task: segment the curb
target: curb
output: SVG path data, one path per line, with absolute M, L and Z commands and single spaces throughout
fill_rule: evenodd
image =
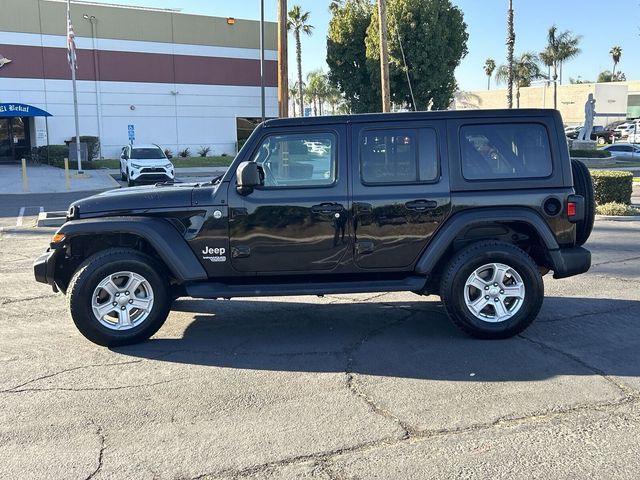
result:
M 40 212 L 38 218 L 36 226 L 39 227 L 58 227 L 63 225 L 66 221 L 66 212 L 61 211 L 59 212 Z
M 620 216 L 600 215 L 596 215 L 595 218 L 596 220 L 609 221 L 619 221 L 623 222 L 634 221 L 640 221 L 640 215 L 632 216 Z

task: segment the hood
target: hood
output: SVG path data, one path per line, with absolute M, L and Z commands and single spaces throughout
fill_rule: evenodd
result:
M 196 184 L 185 184 L 157 185 L 142 186 L 111 190 L 73 202 L 70 208 L 75 208 L 81 218 L 87 215 L 107 213 L 111 215 L 125 215 L 135 213 L 143 213 L 147 211 L 158 209 L 168 209 L 184 207 L 190 207 L 192 203 L 192 191 Z

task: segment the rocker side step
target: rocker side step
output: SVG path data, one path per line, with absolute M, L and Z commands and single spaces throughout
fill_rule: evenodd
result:
M 186 291 L 189 296 L 196 298 L 206 298 L 210 299 L 219 298 L 300 295 L 314 295 L 360 293 L 397 291 L 415 291 L 420 290 L 426 285 L 426 278 L 422 276 L 411 276 L 397 280 L 355 281 L 347 282 L 319 282 L 267 284 L 230 285 L 216 282 L 202 282 L 192 283 L 186 286 Z

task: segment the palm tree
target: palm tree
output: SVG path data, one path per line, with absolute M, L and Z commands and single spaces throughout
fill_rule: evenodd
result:
M 494 71 L 496 67 L 496 64 L 494 60 L 490 58 L 488 58 L 485 63 L 484 66 L 484 71 L 486 75 L 488 78 L 488 85 L 487 90 L 490 90 L 490 81 Z
M 289 91 L 288 95 L 292 102 L 292 109 L 293 117 L 296 117 L 296 98 L 298 94 L 299 91 L 297 82 L 293 82 L 291 79 L 288 84 L 289 86 L 288 91 Z
M 507 43 L 507 98 L 508 108 L 513 108 L 513 94 L 514 72 L 514 54 L 515 38 L 514 23 L 513 0 L 509 0 L 508 16 L 507 21 L 508 26 Z
M 610 52 L 609 52 L 612 57 L 613 61 L 613 64 L 612 77 L 615 78 L 616 71 L 616 67 L 620 60 L 622 52 L 622 48 L 619 46 L 615 46 L 611 48 Z
M 533 52 L 524 52 L 518 58 L 514 60 L 512 68 L 513 82 L 516 88 L 516 106 L 520 109 L 520 87 L 529 87 L 534 80 L 546 78 L 546 75 L 542 72 L 539 64 L 540 60 L 538 56 Z M 509 81 L 509 69 L 508 65 L 501 65 L 497 70 L 495 79 L 499 82 L 504 83 Z
M 287 30 L 292 31 L 296 42 L 296 54 L 298 81 L 298 86 L 299 102 L 302 112 L 302 116 L 304 113 L 303 85 L 302 78 L 301 53 L 301 33 L 305 33 L 307 35 L 311 35 L 314 27 L 308 23 L 310 15 L 309 11 L 302 13 L 300 5 L 294 5 L 288 13 Z
M 554 100 L 554 109 L 557 108 L 557 91 L 558 69 L 561 68 L 564 62 L 573 58 L 581 52 L 578 46 L 581 37 L 572 35 L 571 31 L 558 32 L 558 28 L 554 25 L 548 29 L 548 43 L 544 50 L 540 53 L 540 58 L 544 64 L 552 69 L 552 75 L 554 90 L 553 96 Z

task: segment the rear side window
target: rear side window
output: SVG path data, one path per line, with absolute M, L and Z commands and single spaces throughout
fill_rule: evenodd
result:
M 435 130 L 430 128 L 412 129 L 398 129 L 370 130 L 363 133 L 360 143 L 360 168 L 362 184 L 369 185 L 434 182 L 438 177 L 438 156 L 436 136 Z
M 463 126 L 460 130 L 460 143 L 463 177 L 468 180 L 489 180 L 494 179 L 541 178 L 550 176 L 552 172 L 552 161 L 548 134 L 546 129 L 543 125 L 534 123 L 518 123 L 516 124 L 488 124 Z

